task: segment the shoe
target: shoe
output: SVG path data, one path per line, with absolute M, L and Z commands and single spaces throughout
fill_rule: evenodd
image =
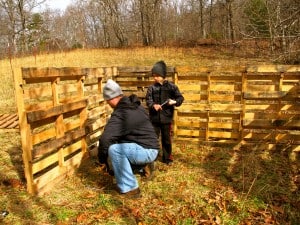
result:
M 172 165 L 173 161 L 172 159 L 167 159 L 166 161 L 165 159 L 165 164 L 170 165 Z
M 124 197 L 132 199 L 136 199 L 141 197 L 141 192 L 139 188 L 135 188 L 137 189 L 134 189 L 125 193 L 121 193 L 121 196 Z
M 142 179 L 142 180 L 147 181 L 149 181 L 153 179 L 154 177 L 155 165 L 154 160 L 153 162 L 146 164 L 146 165 L 143 170 Z

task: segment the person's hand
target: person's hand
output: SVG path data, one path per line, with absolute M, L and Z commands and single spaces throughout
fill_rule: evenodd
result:
M 170 99 L 168 103 L 169 105 L 173 105 L 177 103 L 175 102 L 177 101 Z
M 161 105 L 157 104 L 154 104 L 153 107 L 156 111 L 162 110 L 162 109 Z

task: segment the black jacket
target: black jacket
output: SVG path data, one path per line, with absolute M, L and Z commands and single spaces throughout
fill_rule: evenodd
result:
M 99 141 L 99 152 L 98 154 L 100 162 L 104 163 L 104 156 L 108 154 L 108 149 L 110 145 L 117 143 L 135 143 L 140 145 L 145 148 L 154 149 L 159 149 L 159 145 L 157 137 L 148 115 L 146 111 L 140 102 L 136 95 L 132 95 L 128 97 L 122 97 L 111 115 L 111 116 L 104 129 Z M 101 153 L 103 158 L 101 161 Z
M 146 103 L 149 109 L 149 113 L 150 119 L 152 123 L 158 123 L 167 124 L 172 122 L 174 112 L 174 108 L 175 106 L 179 106 L 183 103 L 184 99 L 183 95 L 180 93 L 179 89 L 174 83 L 170 82 L 167 80 L 165 80 L 162 85 L 160 83 L 156 83 L 149 87 L 147 91 L 146 98 Z M 156 111 L 153 107 L 154 104 L 162 104 L 169 99 L 176 100 L 176 104 L 174 105 L 170 105 L 166 104 L 162 106 L 163 110 L 159 111 Z

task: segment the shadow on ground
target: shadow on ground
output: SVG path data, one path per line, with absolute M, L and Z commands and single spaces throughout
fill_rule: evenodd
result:
M 224 210 L 229 213 L 235 213 L 238 206 L 234 207 L 229 203 L 235 200 L 233 197 L 226 194 L 226 190 L 232 190 L 231 195 L 237 195 L 243 203 L 243 208 L 250 211 L 257 207 L 256 223 L 263 224 L 299 224 L 300 218 L 300 164 L 299 155 L 291 157 L 292 153 L 292 149 L 278 149 L 275 151 L 260 150 L 256 148 L 243 147 L 235 151 L 233 147 L 216 147 L 198 146 L 198 153 L 194 152 L 195 147 L 192 147 L 185 144 L 178 144 L 178 159 L 192 167 L 197 167 L 202 169 L 206 178 L 201 180 L 205 183 L 209 180 L 213 181 L 218 193 L 221 193 L 220 197 L 226 206 Z M 190 153 L 190 157 L 186 156 Z

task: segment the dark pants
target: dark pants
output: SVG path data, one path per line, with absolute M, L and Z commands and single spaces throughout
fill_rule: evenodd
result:
M 168 162 L 173 161 L 172 154 L 172 147 L 171 138 L 172 124 L 153 124 L 155 131 L 158 137 L 159 138 L 161 134 L 161 142 L 163 155 L 162 158 L 163 162 Z

